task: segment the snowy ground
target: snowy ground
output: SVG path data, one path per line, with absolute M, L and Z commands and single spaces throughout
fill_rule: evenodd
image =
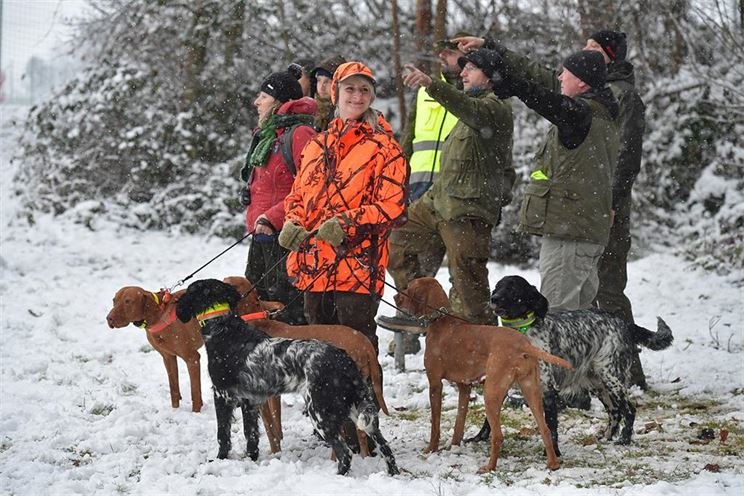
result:
M 407 358 L 408 372 L 396 373 L 391 357 L 381 356 L 386 399 L 393 415 L 380 420 L 403 474 L 388 477 L 381 459 L 355 457 L 348 477 L 337 476 L 328 450 L 312 436 L 309 420 L 301 415 L 302 401 L 293 395 L 283 398 L 284 441 L 282 454 L 269 455 L 264 436 L 260 440 L 261 456 L 256 464 L 245 458 L 239 419 L 233 426 L 233 449 L 228 460 L 216 460 L 215 420 L 205 353 L 202 362 L 204 410 L 191 414 L 186 369 L 180 362 L 181 388 L 185 397 L 179 409 L 171 409 L 164 367 L 138 327 L 110 331 L 104 321 L 117 288 L 135 284 L 153 290 L 174 284 L 230 244 L 224 240 L 122 230 L 94 219 L 88 228 L 67 218 L 37 217 L 32 228 L 15 218 L 17 206 L 10 194 L 10 179 L 17 164 L 8 161 L 16 146 L 7 119 L 13 109 L 4 106 L 0 142 L 0 294 L 1 302 L 0 495 L 170 494 L 215 496 L 227 494 L 360 495 L 596 495 L 743 495 L 743 304 L 742 273 L 722 277 L 687 268 L 686 262 L 662 250 L 631 263 L 629 291 L 639 324 L 654 327 L 657 315 L 663 316 L 674 331 L 675 343 L 667 351 L 641 353 L 652 391 L 633 391 L 639 406 L 634 443 L 626 448 L 594 440 L 606 417 L 596 399 L 590 412 L 567 411 L 559 418 L 563 468 L 553 473 L 546 469 L 539 437 L 530 431 L 535 426 L 527 410 L 504 409 L 506 442 L 494 474 L 475 475 L 488 456 L 487 445 L 469 445 L 426 456 L 421 454 L 429 436 L 429 408 L 422 354 Z M 242 274 L 246 247 L 241 245 L 202 271 L 197 278 Z M 457 394 L 446 386 L 442 446 L 451 436 Z M 518 273 L 537 283 L 538 273 L 494 264 L 489 267 L 492 284 L 504 275 Z M 466 435 L 472 435 L 481 424 L 482 404 L 479 397 L 472 408 Z M 714 429 L 715 440 L 698 439 L 703 428 Z M 383 351 L 392 335 L 380 329 Z M 721 443 L 722 430 L 730 435 Z M 382 304 L 382 313 L 394 311 Z M 447 285 L 445 272 L 438 278 Z

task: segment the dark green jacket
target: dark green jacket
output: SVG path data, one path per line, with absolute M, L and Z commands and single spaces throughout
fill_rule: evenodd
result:
M 557 127 L 553 126 L 535 157 L 537 168 L 533 174 L 527 187 L 519 215 L 521 231 L 532 234 L 552 236 L 557 238 L 595 243 L 601 245 L 607 244 L 611 226 L 611 185 L 618 149 L 618 131 L 613 117 L 605 106 L 592 99 L 583 99 L 591 107 L 593 118 L 589 133 L 582 143 L 574 149 L 569 149 L 559 141 Z
M 619 113 L 616 121 L 619 132 L 619 154 L 612 186 L 613 208 L 617 213 L 628 210 L 632 187 L 641 167 L 642 143 L 645 126 L 645 106 L 635 86 L 634 68 L 632 64 L 626 61 L 614 61 L 607 66 L 608 74 L 607 78 L 608 84 L 619 105 Z M 557 93 L 560 93 L 560 84 L 556 77 L 558 73 L 554 71 L 548 71 L 537 63 L 519 55 L 490 38 L 486 38 L 485 47 L 497 51 L 502 57 L 506 64 L 518 78 L 533 81 Z
M 616 121 L 619 129 L 619 141 L 620 149 L 613 184 L 613 207 L 616 212 L 623 210 L 622 205 L 630 202 L 632 187 L 641 167 L 642 141 L 645 128 L 645 106 L 638 92 L 635 88 L 634 67 L 627 61 L 613 62 L 607 66 L 608 70 L 608 83 L 619 104 L 619 115 Z
M 445 220 L 468 217 L 481 219 L 493 226 L 499 222 L 502 207 L 511 201 L 511 191 L 516 175 L 512 162 L 513 124 L 512 110 L 509 102 L 497 98 L 490 90 L 468 93 L 456 89 L 443 81 L 435 80 L 427 90 L 428 94 L 459 119 L 443 145 L 440 161 L 440 172 L 431 188 L 420 200 L 432 208 Z
M 500 47 L 499 51 L 505 64 L 506 84 L 510 92 L 554 124 L 535 157 L 536 167 L 526 190 L 519 216 L 521 231 L 538 235 L 545 235 L 569 240 L 590 242 L 602 245 L 607 244 L 611 226 L 612 192 L 613 179 L 618 156 L 618 130 L 615 120 L 618 115 L 618 104 L 609 87 L 595 88 L 574 98 L 561 95 L 556 73 L 539 66 L 532 60 Z

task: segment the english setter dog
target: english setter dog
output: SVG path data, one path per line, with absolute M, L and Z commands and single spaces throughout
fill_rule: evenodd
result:
M 637 344 L 654 351 L 667 349 L 673 341 L 672 331 L 662 318 L 658 317 L 656 333 L 614 315 L 596 309 L 550 312 L 547 299 L 536 288 L 520 276 L 507 276 L 498 281 L 491 295 L 491 304 L 503 325 L 518 328 L 526 333 L 533 343 L 548 352 L 566 358 L 575 368 L 567 369 L 541 363 L 541 380 L 544 390 L 544 411 L 556 452 L 560 454 L 558 446 L 558 422 L 559 398 L 571 398 L 585 390 L 593 392 L 603 404 L 609 416 L 605 436 L 609 441 L 617 434 L 622 420 L 623 424 L 617 444 L 630 444 L 636 412 L 636 407 L 629 397 L 630 369 L 634 351 Z M 489 427 L 487 423 L 472 440 L 488 440 Z
M 268 397 L 293 392 L 304 395 L 309 416 L 316 430 L 331 447 L 337 459 L 338 474 L 347 474 L 351 463 L 351 451 L 340 434 L 343 422 L 350 419 L 376 442 L 391 475 L 400 473 L 389 446 L 379 429 L 378 410 L 370 387 L 366 384 L 353 360 L 340 349 L 321 341 L 272 338 L 244 322 L 234 314 L 235 306 L 241 296 L 232 286 L 214 279 L 193 282 L 178 302 L 176 311 L 179 319 L 185 322 L 195 317 L 199 320 L 208 358 L 208 370 L 213 386 L 217 420 L 218 458 L 226 458 L 231 448 L 230 427 L 234 408 L 239 405 L 242 409 L 248 456 L 253 460 L 258 459 L 258 408 Z

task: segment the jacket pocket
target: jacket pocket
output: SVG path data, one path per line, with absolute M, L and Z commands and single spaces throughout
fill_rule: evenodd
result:
M 486 184 L 487 178 L 473 170 L 472 163 L 464 161 L 459 167 L 459 171 L 455 178 L 448 183 L 447 192 L 449 196 L 460 199 L 470 199 L 481 198 L 486 188 Z
M 576 223 L 581 218 L 585 218 L 592 213 L 583 214 L 582 210 L 586 203 L 582 201 L 582 196 L 576 192 L 567 189 L 556 184 L 552 193 L 552 209 L 550 213 L 551 222 L 560 223 Z
M 542 228 L 546 221 L 547 210 L 550 190 L 550 185 L 548 181 L 542 181 L 538 183 L 531 183 L 526 187 L 524 199 L 521 206 L 520 215 L 521 223 L 530 228 Z
M 586 275 L 596 270 L 597 263 L 604 250 L 604 247 L 600 245 L 589 243 L 577 243 L 575 250 L 575 269 Z

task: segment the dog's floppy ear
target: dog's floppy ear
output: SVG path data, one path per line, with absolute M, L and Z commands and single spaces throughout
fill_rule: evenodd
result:
M 192 319 L 195 315 L 195 313 L 192 305 L 193 295 L 187 291 L 177 302 L 176 307 L 176 315 L 181 322 L 185 323 Z
M 531 285 L 529 291 L 531 302 L 532 308 L 538 317 L 543 318 L 545 317 L 548 311 L 549 307 L 548 301 L 539 291 L 535 286 Z

